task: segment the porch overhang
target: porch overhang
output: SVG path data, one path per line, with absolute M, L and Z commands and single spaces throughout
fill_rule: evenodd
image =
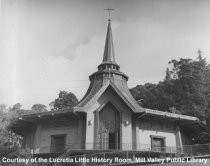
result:
M 37 125 L 43 122 L 50 121 L 54 121 L 55 123 L 59 121 L 67 121 L 72 118 L 77 119 L 79 119 L 85 115 L 85 112 L 74 112 L 73 109 L 64 109 L 62 110 L 57 110 L 45 112 L 29 114 L 25 114 L 20 116 L 13 121 L 9 126 L 10 129 L 14 132 L 20 135 L 24 135 L 24 133 L 26 133 L 35 129 Z
M 204 132 L 209 132 L 210 134 L 210 127 L 208 127 L 201 122 L 199 118 L 191 116 L 184 115 L 173 113 L 160 111 L 156 110 L 148 109 L 145 108 L 144 110 L 146 111 L 142 112 L 141 112 L 134 114 L 134 118 L 137 120 L 157 121 L 166 121 L 175 122 L 178 126 L 179 124 L 180 129 L 190 137 L 193 138 L 197 136 L 201 133 Z
M 200 122 L 200 120 L 196 117 L 190 116 L 179 114 L 167 112 L 159 111 L 160 110 L 155 110 L 151 109 L 143 108 L 144 111 L 142 112 L 138 112 L 135 114 L 137 118 L 138 119 L 144 117 L 148 117 L 152 119 L 150 120 L 155 119 L 159 119 L 157 120 L 164 119 L 169 119 L 177 121 L 177 120 L 180 121 L 186 122 L 187 121 L 196 122 Z

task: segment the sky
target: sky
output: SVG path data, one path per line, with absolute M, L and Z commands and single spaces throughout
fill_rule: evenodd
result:
M 29 109 L 35 104 L 39 103 L 48 106 L 50 102 L 57 98 L 60 90 L 65 90 L 73 93 L 80 99 L 82 98 L 89 86 L 89 75 L 96 71 L 98 66 L 102 61 L 107 25 L 108 13 L 103 9 L 110 7 L 116 9 L 111 13 L 112 25 L 112 29 L 116 60 L 121 67 L 121 71 L 129 76 L 128 85 L 131 88 L 148 82 L 153 83 L 157 83 L 164 79 L 165 71 L 168 66 L 168 62 L 173 59 L 186 58 L 196 59 L 199 47 L 210 64 L 210 1 L 206 0 L 112 0 L 0 0 L 0 91 L 0 104 L 2 103 L 11 106 L 17 103 L 21 103 L 24 109 Z

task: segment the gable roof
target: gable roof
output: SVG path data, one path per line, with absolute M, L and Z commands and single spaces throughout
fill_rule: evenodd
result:
M 112 88 L 112 89 L 125 103 L 133 112 L 142 112 L 145 110 L 140 106 L 134 101 L 133 102 L 131 97 L 130 99 L 129 96 L 125 94 L 127 93 L 122 93 L 122 91 L 110 81 L 108 81 L 105 85 L 100 88 L 96 93 L 91 95 L 91 98 L 87 96 L 88 100 L 85 100 L 80 103 L 75 107 L 74 108 L 75 111 L 86 111 L 83 109 L 92 103 L 96 102 L 108 88 Z M 135 100 L 134 98 L 133 100 Z

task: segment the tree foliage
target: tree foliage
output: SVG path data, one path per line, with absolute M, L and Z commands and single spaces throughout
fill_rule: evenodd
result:
M 6 108 L 8 107 L 4 104 L 1 104 L 0 107 L 1 108 L 0 111 L 0 146 L 2 146 L 8 148 L 16 148 L 21 146 L 22 138 L 22 137 L 14 133 L 10 130 L 9 130 L 8 126 L 13 120 L 17 115 L 18 114 L 14 111 L 18 111 L 21 108 L 19 103 L 12 106 L 14 107 L 11 108 Z
M 210 86 L 210 66 L 205 59 L 200 54 L 196 60 L 188 59 L 171 60 L 169 63 L 171 66 L 171 70 L 166 69 L 166 74 L 165 79 L 157 84 L 153 84 L 147 83 L 144 85 L 138 85 L 130 90 L 136 100 L 143 99 L 143 107 L 154 109 L 157 109 L 163 111 L 171 111 L 170 108 L 175 107 L 177 111 L 174 112 L 179 112 L 183 114 L 189 115 L 196 116 L 202 119 L 205 119 L 205 111 L 210 108 L 210 92 L 209 94 Z
M 74 107 L 78 102 L 78 100 L 76 96 L 71 92 L 69 92 L 62 90 L 64 91 L 60 91 L 58 95 L 58 98 L 54 100 L 54 101 L 50 103 L 50 106 L 53 107 L 51 108 L 56 110 L 59 109 L 66 109 Z
M 48 111 L 46 110 L 46 106 L 42 104 L 35 104 L 32 106 L 32 110 L 26 110 L 22 109 L 22 105 L 19 103 L 17 103 L 12 106 L 13 107 L 7 108 L 8 107 L 4 104 L 0 104 L 0 146 L 3 146 L 7 148 L 16 148 L 21 146 L 22 138 L 22 137 L 18 135 L 11 131 L 8 127 L 12 121 L 16 120 L 17 118 L 23 114 L 27 114 L 32 113 Z
M 46 112 L 47 110 L 45 105 L 41 104 L 34 104 L 31 109 L 33 110 L 31 112 L 35 113 L 36 112 Z

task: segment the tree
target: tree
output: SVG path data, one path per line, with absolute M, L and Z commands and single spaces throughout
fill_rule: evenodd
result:
M 15 103 L 17 104 L 14 104 L 10 110 L 11 111 L 15 111 L 13 112 L 20 110 L 21 110 L 22 105 L 19 103 Z
M 144 101 L 142 106 L 146 108 L 162 110 L 163 111 L 168 111 L 170 107 L 174 106 L 174 101 L 172 96 L 170 93 L 171 89 L 170 85 L 171 86 L 170 82 L 160 82 L 157 84 L 146 83 L 145 85 L 139 85 L 134 88 L 133 88 L 130 90 L 132 95 L 133 95 L 136 100 L 143 99 L 143 101 Z
M 151 89 L 155 88 L 156 85 L 154 84 L 150 84 L 148 83 L 144 85 L 138 85 L 134 88 L 130 89 L 130 91 L 133 96 L 137 101 L 139 100 L 143 100 L 142 106 L 146 108 L 157 108 L 157 102 L 156 104 L 157 99 L 155 95 L 151 92 Z
M 196 60 L 188 59 L 171 60 L 169 63 L 171 66 L 171 70 L 166 69 L 166 74 L 165 79 L 157 84 L 146 83 L 145 85 L 139 85 L 134 88 L 130 90 L 132 94 L 136 100 L 143 99 L 144 101 L 143 106 L 147 108 L 156 109 L 163 111 L 170 111 L 170 108 L 175 108 L 175 110 L 183 114 L 195 116 L 203 120 L 206 120 L 205 111 L 210 109 L 210 66 L 207 62 L 205 58 L 204 59 L 200 53 Z
M 8 119 L 7 112 L 6 113 L 7 108 L 5 104 L 1 104 L 0 107 L 1 108 L 0 111 L 0 145 L 5 145 L 5 144 L 7 141 L 6 134 L 6 130 L 5 130 L 7 123 Z
M 202 119 L 203 118 L 205 117 L 205 111 L 208 107 L 209 103 L 208 98 L 208 92 L 210 81 L 210 70 L 209 66 L 206 61 L 207 60 L 200 55 L 199 55 L 197 59 L 198 60 L 186 59 L 180 59 L 179 61 L 175 60 L 170 61 L 170 62 L 173 66 L 171 73 L 175 79 L 174 89 L 176 89 L 175 93 L 174 94 L 174 98 L 177 104 L 177 106 L 183 113 L 184 114 L 196 116 Z
M 7 105 L 5 104 L 0 104 L 0 112 L 6 111 L 7 109 Z
M 170 81 L 171 79 L 171 74 L 169 68 L 167 68 L 166 71 L 165 81 Z
M 50 106 L 52 106 L 52 109 L 56 109 L 54 110 L 61 109 L 66 109 L 74 107 L 78 102 L 78 100 L 76 96 L 71 92 L 69 92 L 62 90 L 64 91 L 60 91 L 57 99 L 55 99 L 52 103 L 51 101 Z
M 0 146 L 3 146 L 7 148 L 16 148 L 21 146 L 22 138 L 22 137 L 16 134 L 9 130 L 8 125 L 10 124 L 14 117 L 16 117 L 16 112 L 14 111 L 16 108 L 19 109 L 20 104 L 15 105 L 11 108 L 8 109 L 6 105 L 2 104 L 1 103 L 1 108 L 5 108 L 0 110 Z
M 202 144 L 209 144 L 210 142 L 210 133 L 206 132 L 201 132 L 195 139 L 195 143 Z
M 34 104 L 31 109 L 32 109 L 32 111 L 33 113 L 38 112 L 46 112 L 47 110 L 45 105 L 41 104 Z
M 23 106 L 19 103 L 14 104 L 11 108 L 9 108 L 10 115 L 10 119 L 14 119 L 17 118 L 17 117 L 22 115 L 23 114 L 27 114 L 31 112 L 32 111 L 28 110 L 21 109 L 22 107 Z

